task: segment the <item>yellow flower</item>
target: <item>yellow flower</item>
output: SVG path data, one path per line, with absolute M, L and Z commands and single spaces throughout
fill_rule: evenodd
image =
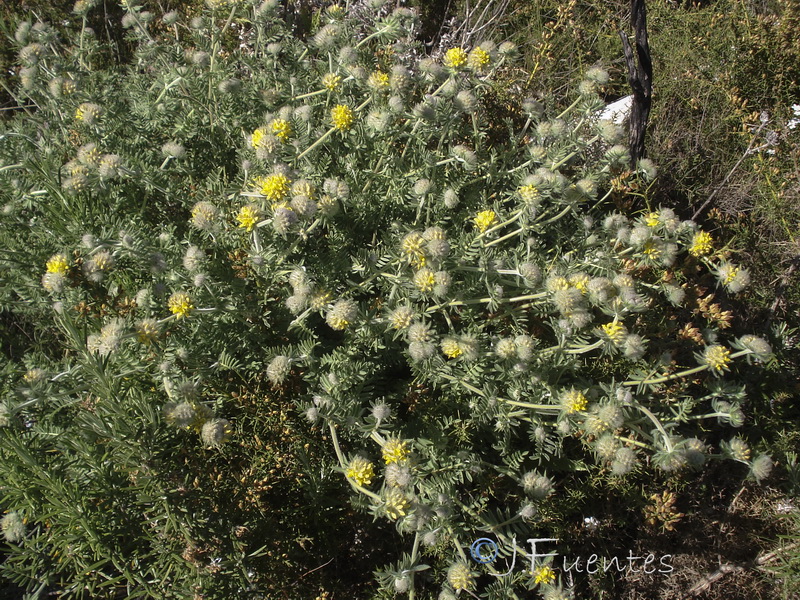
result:
M 247 205 L 240 209 L 236 217 L 239 222 L 239 227 L 244 229 L 248 232 L 252 231 L 252 230 L 258 221 L 258 211 L 253 205 Z
M 568 280 L 564 277 L 560 276 L 552 276 L 547 279 L 545 284 L 548 291 L 553 292 L 560 290 L 566 290 L 570 288 L 570 284 Z
M 722 280 L 723 285 L 728 285 L 735 279 L 736 279 L 740 272 L 740 267 L 732 265 L 728 268 L 723 271 L 724 276 Z
M 340 86 L 342 80 L 341 76 L 337 75 L 333 73 L 328 73 L 322 77 L 322 85 L 330 91 L 336 91 Z
M 381 71 L 376 71 L 371 73 L 369 77 L 367 82 L 370 87 L 374 89 L 379 90 L 388 88 L 390 84 L 390 80 L 388 74 Z
M 64 254 L 55 254 L 46 263 L 46 267 L 47 273 L 55 273 L 61 275 L 63 275 L 67 273 L 69 269 L 69 265 L 67 258 Z
M 586 409 L 588 405 L 588 400 L 582 392 L 572 389 L 562 393 L 560 401 L 563 408 L 570 414 L 582 411 Z
M 264 128 L 257 128 L 253 133 L 251 137 L 251 146 L 256 149 L 259 148 L 263 140 L 263 139 L 267 132 Z
M 459 68 L 466 64 L 468 57 L 466 52 L 460 47 L 450 48 L 445 54 L 444 61 L 445 66 L 452 68 Z
M 549 584 L 555 581 L 555 572 L 549 565 L 545 565 L 535 570 L 534 584 Z
M 497 221 L 497 217 L 496 213 L 492 210 L 480 211 L 474 219 L 474 223 L 481 233 L 485 232 L 485 231 Z
M 156 320 L 148 318 L 149 319 L 144 319 L 139 322 L 136 327 L 137 337 L 140 343 L 146 344 L 150 344 L 156 340 L 158 336 L 158 325 Z
M 362 457 L 355 457 L 350 463 L 346 472 L 346 476 L 354 481 L 358 485 L 363 487 L 370 484 L 374 475 L 374 467 L 372 462 Z
M 430 268 L 423 268 L 414 275 L 413 282 L 418 289 L 423 293 L 427 293 L 432 291 L 436 285 L 435 274 Z
M 400 330 L 407 329 L 412 324 L 414 316 L 414 312 L 410 307 L 402 306 L 395 309 L 389 316 L 389 320 L 393 329 Z
M 457 563 L 449 567 L 447 577 L 448 581 L 455 591 L 472 589 L 474 583 L 474 577 L 468 565 L 464 563 Z
M 340 131 L 346 131 L 350 129 L 354 120 L 354 115 L 352 109 L 346 105 L 336 105 L 331 111 L 332 122 L 334 127 L 335 128 Z
M 462 348 L 456 339 L 452 338 L 446 338 L 442 341 L 441 346 L 442 352 L 449 358 L 453 359 L 459 357 L 463 352 Z
M 278 201 L 284 198 L 289 191 L 291 182 L 287 176 L 281 173 L 273 174 L 267 177 L 260 177 L 256 179 L 256 184 L 260 186 L 260 193 L 270 200 L 274 201 Z
M 424 237 L 418 232 L 414 231 L 406 235 L 401 242 L 401 251 L 410 261 L 413 266 L 418 267 L 423 267 L 426 263 L 426 258 L 424 249 L 426 244 Z
M 707 255 L 713 250 L 713 238 L 708 232 L 700 231 L 694 235 L 689 251 L 692 256 L 698 257 Z
M 488 53 L 480 47 L 476 47 L 470 52 L 467 60 L 470 68 L 477 72 L 482 72 L 489 63 L 490 61 L 490 57 Z
M 214 222 L 218 214 L 218 209 L 211 203 L 204 201 L 200 201 L 193 206 L 191 214 L 191 223 L 197 228 L 203 230 L 208 230 L 214 228 Z
M 657 227 L 660 222 L 659 217 L 659 213 L 655 212 L 651 212 L 645 217 L 645 222 L 648 227 Z
M 283 142 L 286 142 L 292 134 L 291 124 L 286 119 L 275 119 L 271 122 L 270 127 L 272 132 L 277 138 Z
M 651 239 L 646 241 L 642 249 L 642 253 L 646 256 L 652 259 L 658 258 L 661 254 L 661 249 L 656 241 Z
M 384 506 L 387 516 L 393 520 L 395 520 L 406 515 L 406 511 L 409 509 L 410 503 L 403 493 L 403 492 L 396 488 L 391 488 L 384 496 L 385 506 Z
M 522 200 L 527 204 L 531 204 L 538 200 L 540 196 L 539 190 L 533 185 L 526 185 L 521 187 L 517 190 Z
M 580 291 L 585 294 L 588 292 L 588 285 L 590 280 L 589 276 L 585 273 L 575 273 L 570 275 L 568 280 L 571 286 L 574 287 Z
M 730 354 L 730 350 L 721 345 L 714 345 L 707 347 L 703 355 L 703 361 L 709 366 L 711 370 L 720 373 L 726 370 L 731 361 Z
M 179 319 L 185 317 L 195 308 L 189 295 L 184 292 L 175 292 L 170 297 L 168 301 L 168 309 Z
M 400 462 L 406 459 L 410 453 L 407 442 L 396 438 L 389 438 L 384 444 L 382 448 L 382 455 L 384 460 L 387 465 L 393 463 Z
M 314 293 L 311 297 L 309 302 L 309 306 L 312 310 L 319 311 L 323 310 L 332 300 L 333 296 L 330 291 L 321 290 Z
M 620 323 L 616 320 L 601 326 L 601 330 L 608 338 L 612 342 L 616 345 L 619 345 L 624 339 L 627 332 L 625 326 Z

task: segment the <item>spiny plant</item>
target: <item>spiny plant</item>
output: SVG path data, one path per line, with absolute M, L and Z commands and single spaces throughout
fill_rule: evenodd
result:
M 578 84 L 574 101 L 557 115 L 532 98 L 515 107 L 516 118 L 498 116 L 486 109 L 498 76 L 512 61 L 514 45 L 487 41 L 425 57 L 413 39 L 416 15 L 405 9 L 390 10 L 379 1 L 332 6 L 319 14 L 319 27 L 306 41 L 290 35 L 275 2 L 208 1 L 208 10 L 188 22 L 172 11 L 159 18 L 130 0 L 123 23 L 139 46 L 132 64 L 124 69 L 93 69 L 98 47 L 86 22 L 73 41 L 63 42 L 44 24 L 21 23 L 15 37 L 19 46 L 19 85 L 15 94 L 27 113 L 8 123 L 0 141 L 4 207 L 2 301 L 15 314 L 37 323 L 41 339 L 5 392 L 1 475 L 7 540 L 15 545 L 4 570 L 33 591 L 55 586 L 66 597 L 269 597 L 270 565 L 248 535 L 265 514 L 238 523 L 239 513 L 226 513 L 220 495 L 198 491 L 189 501 L 175 501 L 190 490 L 180 471 L 187 464 L 213 463 L 223 478 L 252 444 L 258 419 L 240 418 L 242 388 L 288 394 L 308 423 L 307 435 L 316 444 L 325 435 L 334 465 L 303 464 L 303 477 L 325 479 L 333 472 L 350 490 L 355 508 L 394 525 L 405 543 L 396 561 L 379 571 L 374 596 L 453 597 L 462 591 L 502 599 L 536 587 L 548 599 L 567 597 L 566 583 L 549 564 L 503 577 L 490 563 L 469 558 L 470 541 L 491 534 L 502 544 L 501 556 L 527 552 L 521 541 L 547 529 L 542 514 L 585 471 L 619 477 L 652 467 L 666 472 L 700 468 L 711 457 L 748 465 L 753 478 L 764 479 L 772 464 L 736 435 L 714 448 L 702 439 L 704 429 L 742 426 L 746 390 L 736 377 L 754 364 L 771 360 L 770 344 L 762 336 L 727 334 L 734 317 L 724 298 L 747 286 L 749 273 L 693 221 L 682 221 L 667 207 L 649 207 L 643 214 L 623 215 L 614 208 L 632 193 L 646 200 L 656 167 L 646 159 L 631 168 L 621 126 L 597 118 L 605 70 L 593 67 Z M 297 512 L 279 504 L 273 506 L 276 528 Z M 196 549 L 215 556 L 214 568 L 200 567 Z M 78 2 L 83 17 L 93 2 Z

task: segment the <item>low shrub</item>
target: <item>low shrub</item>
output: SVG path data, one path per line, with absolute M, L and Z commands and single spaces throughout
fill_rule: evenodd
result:
M 0 137 L 4 306 L 36 333 L 27 355 L 6 371 L 0 474 L 11 555 L 3 570 L 33 594 L 55 589 L 65 597 L 273 597 L 292 589 L 302 577 L 289 547 L 315 528 L 331 534 L 314 511 L 334 510 L 348 487 L 353 508 L 378 522 L 353 539 L 374 549 L 394 546 L 397 560 L 379 570 L 372 596 L 448 597 L 480 588 L 492 599 L 535 587 L 548 598 L 564 597 L 567 583 L 548 563 L 510 571 L 468 557 L 472 541 L 490 534 L 522 565 L 528 537 L 548 532 L 562 497 L 592 479 L 612 480 L 653 469 L 670 474 L 700 468 L 710 458 L 738 461 L 756 481 L 768 476 L 773 463 L 731 430 L 744 423 L 745 376 L 773 358 L 764 337 L 728 333 L 735 319 L 724 300 L 746 288 L 750 276 L 709 233 L 664 206 L 629 215 L 617 211 L 633 195 L 645 203 L 656 166 L 645 160 L 632 167 L 620 126 L 596 118 L 608 72 L 589 68 L 567 107 L 557 112 L 530 98 L 500 117 L 486 110 L 500 72 L 513 60 L 515 45 L 488 41 L 426 57 L 411 36 L 418 24 L 414 12 L 373 3 L 320 12 L 318 28 L 304 41 L 291 35 L 274 3 L 216 1 L 188 21 L 175 12 L 157 16 L 128 0 L 123 24 L 139 47 L 128 68 L 95 68 L 99 44 L 86 28 L 65 42 L 45 23 L 22 23 L 15 34 L 21 67 L 16 95 L 25 113 L 9 121 Z M 358 518 L 339 509 L 336 518 L 361 531 Z M 301 431 L 285 404 L 290 402 L 305 421 Z

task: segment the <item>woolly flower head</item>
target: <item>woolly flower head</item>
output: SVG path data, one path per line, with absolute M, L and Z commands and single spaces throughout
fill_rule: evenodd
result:
M 402 491 L 396 487 L 392 487 L 384 494 L 384 509 L 388 517 L 394 521 L 406 515 L 411 503 Z
M 189 295 L 184 292 L 175 292 L 170 297 L 168 301 L 168 309 L 179 319 L 185 317 L 195 308 Z
M 65 275 L 69 270 L 69 263 L 65 254 L 54 254 L 46 263 L 46 272 L 61 275 Z
M 410 452 L 406 441 L 395 438 L 390 438 L 382 445 L 382 455 L 386 465 L 403 461 L 409 456 Z
M 749 445 L 743 439 L 736 437 L 727 442 L 728 452 L 733 459 L 741 461 L 746 461 L 750 460 L 751 452 Z
M 553 484 L 550 478 L 535 471 L 523 474 L 521 481 L 522 487 L 527 494 L 533 498 L 538 499 L 544 499 L 553 492 Z
M 403 330 L 408 328 L 411 324 L 415 313 L 409 306 L 400 306 L 391 312 L 388 318 L 392 328 L 398 330 Z
M 457 69 L 467 64 L 468 56 L 465 50 L 459 47 L 455 47 L 446 51 L 443 62 L 446 67 Z
M 710 345 L 706 348 L 702 356 L 701 363 L 708 365 L 711 371 L 719 374 L 727 370 L 731 361 L 730 354 L 730 350 L 721 345 Z
M 209 447 L 217 447 L 221 445 L 230 438 L 232 431 L 229 421 L 221 418 L 213 418 L 206 421 L 202 426 L 200 437 L 204 444 Z
M 275 357 L 269 364 L 266 371 L 267 376 L 271 383 L 276 386 L 281 384 L 285 380 L 289 373 L 291 368 L 291 361 L 289 357 L 280 355 Z
M 717 269 L 716 274 L 719 282 L 729 291 L 733 293 L 738 293 L 750 284 L 750 275 L 748 271 L 743 268 L 728 262 L 723 262 Z
M 87 342 L 91 350 L 102 356 L 107 356 L 114 352 L 120 345 L 124 333 L 125 323 L 123 319 L 114 319 L 102 327 L 98 336 L 91 336 Z
M 760 481 L 770 476 L 774 466 L 772 459 L 767 454 L 762 454 L 752 461 L 750 468 L 750 472 L 753 478 L 760 482 Z
M 387 465 L 384 476 L 387 485 L 391 487 L 407 487 L 411 482 L 412 477 L 409 467 L 400 463 L 392 463 Z
M 622 344 L 627 334 L 627 330 L 623 324 L 616 320 L 612 321 L 612 322 L 602 325 L 600 329 L 605 337 L 616 346 Z
M 416 231 L 412 231 L 405 236 L 401 242 L 401 252 L 410 262 L 414 267 L 423 267 L 426 263 L 426 241 L 422 234 Z
M 561 406 L 570 414 L 586 410 L 588 403 L 586 396 L 581 392 L 574 389 L 562 391 L 559 398 Z
M 159 331 L 158 322 L 152 318 L 148 318 L 139 321 L 136 325 L 136 334 L 139 342 L 145 344 L 152 344 L 158 337 Z
M 19 542 L 24 538 L 26 527 L 22 515 L 17 511 L 12 511 L 5 515 L 0 522 L 0 528 L 6 541 L 10 543 L 15 543 Z
M 256 184 L 258 185 L 260 193 L 273 202 L 277 202 L 286 197 L 290 190 L 291 186 L 291 181 L 284 173 L 276 173 L 265 177 L 260 177 L 256 179 Z
M 467 564 L 463 562 L 459 562 L 450 566 L 447 573 L 447 580 L 454 590 L 469 590 L 473 588 L 475 584 L 474 576 Z
M 481 47 L 477 45 L 469 54 L 467 58 L 468 66 L 474 71 L 481 74 L 489 64 L 491 59 L 489 53 Z
M 206 201 L 199 201 L 193 207 L 191 213 L 191 224 L 199 230 L 208 231 L 212 230 L 215 226 L 219 211 L 215 205 Z
M 390 85 L 390 78 L 387 73 L 380 71 L 374 71 L 369 76 L 367 80 L 367 84 L 372 90 L 379 91 L 388 89 Z
M 372 409 L 371 414 L 373 418 L 377 421 L 383 421 L 391 417 L 392 412 L 390 407 L 382 402 L 375 405 Z
M 321 82 L 323 86 L 330 91 L 334 91 L 338 90 L 340 86 L 342 81 L 342 77 L 336 74 L 332 73 L 326 73 L 322 78 Z
M 350 129 L 354 121 L 354 114 L 351 108 L 346 105 L 341 104 L 334 107 L 331 111 L 331 119 L 334 128 L 340 131 L 346 131 Z
M 427 324 L 419 322 L 409 326 L 407 335 L 409 342 L 428 342 L 432 340 L 433 336 L 431 329 Z
M 689 253 L 693 256 L 698 257 L 705 256 L 711 253 L 713 249 L 713 238 L 708 232 L 700 231 L 693 236 L 689 249 Z
M 185 252 L 182 263 L 185 269 L 190 272 L 194 272 L 197 271 L 203 267 L 206 261 L 206 256 L 204 251 L 196 245 L 190 245 Z
M 738 341 L 738 343 L 743 349 L 750 350 L 755 358 L 760 361 L 766 361 L 772 354 L 772 350 L 770 345 L 767 341 L 760 337 L 752 335 L 743 335 Z
M 348 299 L 344 299 L 336 302 L 327 313 L 326 317 L 326 321 L 330 327 L 336 330 L 343 330 L 353 323 L 358 315 L 358 305 L 352 300 Z
M 75 116 L 75 120 L 83 122 L 90 125 L 95 123 L 101 112 L 101 108 L 97 104 L 91 103 L 83 103 L 76 109 Z
M 500 358 L 505 360 L 515 358 L 517 353 L 517 346 L 513 338 L 505 338 L 498 340 L 495 346 L 495 354 Z
M 432 292 L 436 283 L 435 272 L 431 268 L 424 267 L 414 274 L 413 283 L 421 292 L 426 293 Z
M 452 337 L 445 337 L 441 343 L 441 347 L 442 351 L 446 357 L 453 359 L 458 357 L 462 355 L 463 351 L 457 339 Z
M 612 475 L 621 476 L 628 474 L 636 467 L 637 461 L 636 454 L 632 449 L 625 447 L 617 448 L 611 467 Z
M 47 373 L 44 369 L 38 368 L 32 368 L 27 371 L 23 377 L 23 379 L 26 383 L 31 385 L 35 385 L 44 381 L 47 377 Z
M 366 486 L 371 483 L 374 476 L 374 466 L 372 462 L 365 458 L 358 456 L 351 460 L 346 471 L 346 476 L 360 486 Z
M 486 210 L 478 213 L 473 221 L 475 225 L 481 233 L 485 232 L 490 227 L 497 222 L 497 214 L 492 210 Z
M 167 422 L 181 429 L 200 429 L 210 416 L 210 408 L 196 406 L 189 402 L 183 402 L 179 403 L 173 402 L 168 402 L 164 407 L 164 415 Z
M 244 229 L 248 232 L 252 231 L 252 230 L 258 222 L 259 216 L 257 207 L 253 205 L 246 205 L 241 208 L 236 215 L 236 220 L 239 222 L 238 227 Z

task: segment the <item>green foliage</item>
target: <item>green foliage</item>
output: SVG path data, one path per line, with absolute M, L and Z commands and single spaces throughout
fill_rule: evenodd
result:
M 193 19 L 151 13 L 129 1 L 122 21 L 136 50 L 129 65 L 105 68 L 102 44 L 83 27 L 61 44 L 48 26 L 20 26 L 15 35 L 21 69 L 14 95 L 25 113 L 7 121 L 0 136 L 2 308 L 34 334 L 23 358 L 14 350 L 5 377 L 0 474 L 11 554 L 3 569 L 33 597 L 53 590 L 66 597 L 275 597 L 297 585 L 316 566 L 305 548 L 311 531 L 333 555 L 347 550 L 334 532 L 345 528 L 372 550 L 374 566 L 361 556 L 356 583 L 380 564 L 375 598 L 398 592 L 427 597 L 483 587 L 493 567 L 467 564 L 470 541 L 490 534 L 509 547 L 515 537 L 566 527 L 564 516 L 583 501 L 583 485 L 613 484 L 651 469 L 670 474 L 701 468 L 708 459 L 734 459 L 763 480 L 772 464 L 731 431 L 744 423 L 745 379 L 773 361 L 770 344 L 759 336 L 730 334 L 729 299 L 749 283 L 749 275 L 711 235 L 662 206 L 627 215 L 616 210 L 636 197 L 647 205 L 655 167 L 647 160 L 631 167 L 619 126 L 596 119 L 608 73 L 594 67 L 558 110 L 531 98 L 515 104 L 500 77 L 512 62 L 514 45 L 485 42 L 425 58 L 411 34 L 419 24 L 413 12 L 379 6 L 349 14 L 337 6 L 318 14 L 309 40 L 295 38 L 273 3 L 218 1 Z M 538 584 L 523 572 L 486 586 L 489 597 L 504 597 Z M 500 97 L 511 104 L 504 119 L 489 110 Z M 346 485 L 357 516 L 344 507 Z

